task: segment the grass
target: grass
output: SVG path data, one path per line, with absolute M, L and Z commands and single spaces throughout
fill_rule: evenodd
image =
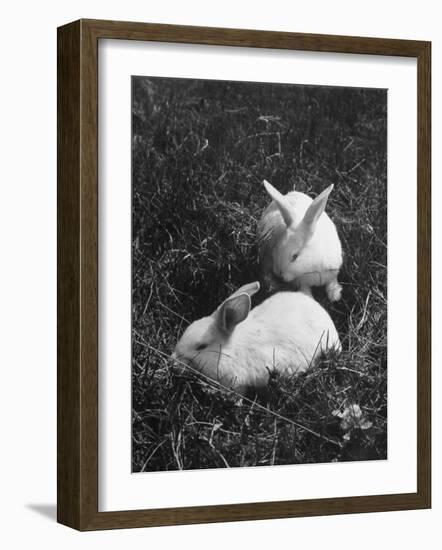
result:
M 133 82 L 133 366 L 133 432 L 132 465 L 133 472 L 184 469 L 253 466 L 387 458 L 387 206 L 386 169 L 386 90 L 379 90 L 186 80 L 134 77 Z M 187 323 L 211 313 L 227 296 L 242 284 L 260 279 L 255 225 L 269 200 L 261 184 L 265 178 L 283 192 L 296 188 L 313 196 L 331 183 L 336 184 L 326 209 L 337 226 L 344 250 L 344 264 L 339 279 L 344 289 L 341 301 L 331 305 L 319 291 L 315 296 L 331 314 L 340 335 L 344 351 L 338 356 L 325 356 L 317 367 L 293 378 L 272 377 L 266 396 L 242 400 L 182 368 L 175 369 L 169 356 Z M 371 428 L 345 431 L 337 413 L 357 403 Z M 264 290 L 254 300 L 255 305 L 267 297 Z

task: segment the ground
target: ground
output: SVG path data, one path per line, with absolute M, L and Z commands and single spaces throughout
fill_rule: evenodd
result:
M 133 78 L 133 274 L 132 297 L 133 323 L 133 471 L 145 471 L 267 465 L 354 460 L 386 459 L 387 447 L 387 207 L 386 90 L 320 87 L 148 78 Z M 283 193 L 295 188 L 313 197 L 331 183 L 335 184 L 326 209 L 337 227 L 344 250 L 344 263 L 339 279 L 343 287 L 342 299 L 332 305 L 320 291 L 314 294 L 334 319 L 344 349 L 340 356 L 330 355 L 306 373 L 290 378 L 272 378 L 266 395 L 243 400 L 211 386 L 184 369 L 174 369 L 170 355 L 186 324 L 211 313 L 230 293 L 243 284 L 260 279 L 256 238 L 256 223 L 269 200 L 261 184 L 265 178 Z M 267 297 L 263 290 L 254 302 L 254 306 Z

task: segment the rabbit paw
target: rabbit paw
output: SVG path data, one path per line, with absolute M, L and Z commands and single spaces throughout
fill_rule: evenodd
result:
M 331 302 L 335 302 L 340 300 L 342 292 L 342 287 L 336 280 L 329 283 L 326 287 L 326 292 L 328 297 Z

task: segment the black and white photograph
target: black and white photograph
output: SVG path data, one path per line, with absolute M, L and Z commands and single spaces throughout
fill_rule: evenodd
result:
M 441 531 L 442 400 L 434 389 L 442 386 L 442 291 L 437 282 L 442 277 L 442 219 L 436 206 L 442 202 L 442 145 L 442 36 L 437 2 L 394 3 L 376 0 L 357 7 L 348 0 L 304 2 L 204 2 L 200 0 L 36 2 L 25 1 L 4 3 L 2 86 L 1 268 L 2 464 L 2 524 L 0 546 L 6 549 L 89 550 L 105 545 L 106 549 L 267 550 L 279 542 L 327 550 L 354 543 L 358 550 L 435 550 Z
M 147 472 L 306 464 L 387 459 L 387 89 L 132 76 L 132 472 Z

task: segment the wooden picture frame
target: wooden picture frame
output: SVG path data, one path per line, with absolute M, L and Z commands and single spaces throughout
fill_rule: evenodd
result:
M 431 46 L 430 42 L 356 37 L 321 35 L 92 20 L 80 20 L 58 28 L 58 462 L 58 522 L 80 530 L 91 530 L 232 521 L 429 508 L 431 504 L 431 488 L 430 317 L 431 313 L 430 246 L 431 84 L 430 80 Z M 417 493 L 411 493 L 223 505 L 107 512 L 98 512 L 98 163 L 98 43 L 99 39 L 116 39 L 292 50 L 412 57 L 417 59 L 418 75 L 418 198 L 418 240 L 417 399 Z

